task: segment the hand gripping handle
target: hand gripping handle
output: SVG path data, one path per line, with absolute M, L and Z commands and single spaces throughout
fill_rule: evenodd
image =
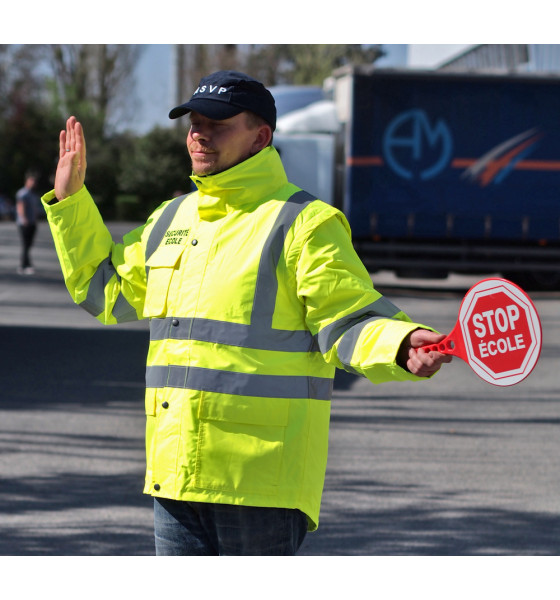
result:
M 448 336 L 438 344 L 432 344 L 420 347 L 427 352 L 432 351 L 438 352 L 442 354 L 446 354 L 453 355 L 455 348 L 455 341 Z
M 452 331 L 440 342 L 436 344 L 429 344 L 422 347 L 426 352 L 433 351 L 448 355 L 456 356 L 464 360 L 466 353 L 463 335 L 460 325 L 456 323 Z

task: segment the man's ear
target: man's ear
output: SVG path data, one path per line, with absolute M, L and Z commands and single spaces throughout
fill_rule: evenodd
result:
M 264 124 L 259 126 L 255 140 L 253 144 L 253 153 L 256 154 L 269 145 L 272 139 L 272 128 L 268 125 Z

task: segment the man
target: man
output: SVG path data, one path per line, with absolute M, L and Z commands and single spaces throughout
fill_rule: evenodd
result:
M 30 254 L 37 228 L 37 218 L 40 205 L 40 200 L 35 190 L 37 179 L 36 174 L 30 173 L 26 175 L 24 185 L 16 194 L 16 221 L 20 235 L 21 245 L 21 250 L 20 267 L 17 272 L 24 275 L 32 275 L 34 271 L 31 261 Z
M 223 70 L 202 79 L 190 101 L 170 111 L 170 119 L 189 114 L 188 148 L 197 192 L 163 203 L 143 226 L 125 236 L 122 244 L 114 244 L 84 184 L 86 165 L 85 139 L 80 124 L 71 116 L 60 136 L 60 157 L 53 191 L 43 197 L 68 289 L 75 301 L 106 324 L 141 318 L 150 318 L 150 345 L 146 370 L 147 469 L 144 491 L 154 497 L 156 554 L 295 554 L 308 530 L 316 529 L 326 466 L 330 403 L 334 373 L 337 367 L 368 377 L 371 381 L 416 380 L 433 375 L 449 357 L 417 348 L 445 337 L 416 324 L 373 288 L 369 274 L 353 250 L 347 221 L 340 212 L 289 183 L 276 150 L 270 145 L 277 118 L 273 97 L 262 84 L 243 74 Z

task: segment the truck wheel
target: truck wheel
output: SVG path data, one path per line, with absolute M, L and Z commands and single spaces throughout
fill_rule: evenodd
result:
M 512 281 L 524 289 L 530 291 L 553 291 L 560 290 L 560 271 L 555 272 L 547 271 L 532 271 L 534 272 L 512 273 L 505 273 L 504 277 Z

